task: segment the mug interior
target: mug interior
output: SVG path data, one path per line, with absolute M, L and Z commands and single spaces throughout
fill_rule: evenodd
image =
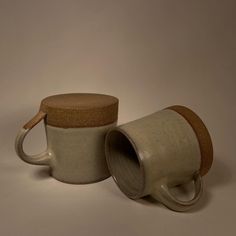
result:
M 142 167 L 137 151 L 134 145 L 128 135 L 118 129 L 114 129 L 108 133 L 106 140 L 106 153 L 108 166 L 113 177 L 115 181 L 121 190 L 129 197 L 134 199 L 139 197 L 142 193 L 144 185 L 144 181 Z

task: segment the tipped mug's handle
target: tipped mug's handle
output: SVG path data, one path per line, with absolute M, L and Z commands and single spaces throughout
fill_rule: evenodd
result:
M 31 164 L 40 165 L 49 165 L 50 159 L 50 154 L 47 150 L 39 154 L 35 155 L 29 155 L 24 152 L 23 147 L 23 143 L 26 136 L 32 128 L 36 125 L 42 120 L 46 117 L 46 113 L 40 111 L 28 122 L 27 122 L 19 132 L 15 140 L 15 148 L 16 152 L 21 159 L 26 162 Z
M 192 199 L 190 200 L 185 201 L 177 199 L 169 190 L 169 188 L 166 183 L 161 184 L 158 188 L 157 186 L 155 190 L 151 195 L 156 199 L 162 203 L 167 207 L 172 210 L 180 212 L 186 211 L 190 209 L 200 198 L 202 193 L 203 186 L 202 185 L 202 181 L 201 177 L 199 173 L 197 173 L 193 176 L 194 186 L 194 195 Z

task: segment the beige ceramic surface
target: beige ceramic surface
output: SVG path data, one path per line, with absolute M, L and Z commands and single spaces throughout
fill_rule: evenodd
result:
M 46 151 L 37 155 L 27 155 L 23 149 L 23 141 L 29 130 L 25 129 L 21 129 L 16 139 L 16 151 L 20 158 L 30 164 L 47 165 L 51 168 L 51 175 L 58 180 L 68 183 L 81 184 L 96 182 L 104 179 L 110 176 L 107 166 L 105 158 L 104 146 L 105 136 L 108 130 L 116 125 L 116 122 L 105 126 L 95 127 L 69 128 L 62 128 L 46 125 L 46 131 L 48 147 Z
M 122 125 L 109 131 L 106 138 L 106 154 L 108 165 L 112 175 L 120 188 L 129 197 L 135 199 L 148 195 L 152 195 L 170 208 L 177 211 L 184 211 L 190 208 L 199 200 L 201 193 L 201 178 L 199 173 L 201 162 L 201 155 L 198 140 L 194 131 L 190 125 L 181 115 L 174 111 L 168 109 L 157 112 L 145 117 Z M 195 174 L 197 176 L 196 187 L 196 192 L 193 200 L 184 202 L 179 201 L 172 196 L 168 188 L 189 182 L 194 179 Z
M 121 0 L 117 1 L 107 0 L 40 0 L 0 0 L 0 110 L 0 236 L 94 236 L 201 236 L 235 236 L 236 200 L 236 109 L 235 105 L 236 97 L 236 54 L 235 50 L 236 34 L 235 0 L 216 1 L 212 0 L 197 1 L 193 0 Z M 203 179 L 204 189 L 202 197 L 196 207 L 186 213 L 177 213 L 169 210 L 149 197 L 135 201 L 126 197 L 115 184 L 112 178 L 93 184 L 79 186 L 62 183 L 49 176 L 48 167 L 28 165 L 18 158 L 13 147 L 16 134 L 21 126 L 38 111 L 39 101 L 50 94 L 70 93 L 85 92 L 111 94 L 120 98 L 119 123 L 123 124 L 174 104 L 182 104 L 193 109 L 203 120 L 211 135 L 214 146 L 214 162 L 209 172 Z M 24 143 L 25 151 L 30 154 L 39 153 L 47 147 L 43 124 L 39 123 L 27 136 Z M 184 186 L 179 193 L 185 192 Z
M 97 127 L 86 128 L 70 128 L 66 129 L 54 127 L 47 125 L 46 127 L 48 139 L 48 147 L 51 154 L 51 160 L 50 165 L 52 169 L 52 176 L 59 180 L 71 183 L 87 183 L 96 182 L 104 179 L 110 176 L 107 166 L 105 158 L 104 148 L 105 136 L 108 130 L 116 125 L 115 123 L 109 125 Z

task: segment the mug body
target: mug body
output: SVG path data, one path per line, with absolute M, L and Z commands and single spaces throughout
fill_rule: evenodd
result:
M 39 165 L 46 165 L 51 167 L 51 175 L 57 179 L 63 182 L 79 184 L 96 182 L 103 179 L 107 178 L 110 174 L 107 167 L 104 148 L 105 138 L 107 131 L 115 126 L 118 118 L 118 98 L 109 95 L 90 93 L 71 93 L 69 94 L 59 94 L 47 97 L 41 101 L 40 108 L 37 114 L 24 125 L 19 131 L 15 140 L 15 150 L 19 157 L 24 161 L 30 164 Z M 46 132 L 47 142 L 47 146 L 46 150 L 38 154 L 30 155 L 25 152 L 23 146 L 25 138 L 30 131 L 41 121 L 44 121 Z
M 162 110 L 140 119 L 128 123 L 111 130 L 107 135 L 106 142 L 106 155 L 109 168 L 114 179 L 122 191 L 130 198 L 135 199 L 151 194 L 155 191 L 156 187 L 164 183 L 170 187 L 190 181 L 195 173 L 200 169 L 201 159 L 201 155 L 198 140 L 194 131 L 189 123 L 179 114 L 171 109 Z
M 56 127 L 45 124 L 48 146 L 48 152 L 50 156 L 50 160 L 51 174 L 54 178 L 63 182 L 81 184 L 96 182 L 106 178 L 110 176 L 107 166 L 105 158 L 104 146 L 105 136 L 108 130 L 116 125 L 116 122 L 108 125 L 96 127 L 65 128 Z

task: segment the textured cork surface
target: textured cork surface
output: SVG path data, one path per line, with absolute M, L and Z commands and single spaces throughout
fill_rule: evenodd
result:
M 201 160 L 200 173 L 202 176 L 208 173 L 212 165 L 213 159 L 213 147 L 210 135 L 206 127 L 203 122 L 198 115 L 188 108 L 183 106 L 182 106 L 177 105 L 166 108 L 166 109 L 170 109 L 175 111 L 184 117 L 192 127 L 195 132 L 198 139 L 201 153 Z
M 117 121 L 118 113 L 118 99 L 112 96 L 102 94 L 82 93 L 74 93 L 70 94 L 61 94 L 48 97 L 42 100 L 40 110 L 41 111 L 47 114 L 45 119 L 46 123 L 52 126 L 67 128 L 80 127 L 93 127 L 106 125 Z

